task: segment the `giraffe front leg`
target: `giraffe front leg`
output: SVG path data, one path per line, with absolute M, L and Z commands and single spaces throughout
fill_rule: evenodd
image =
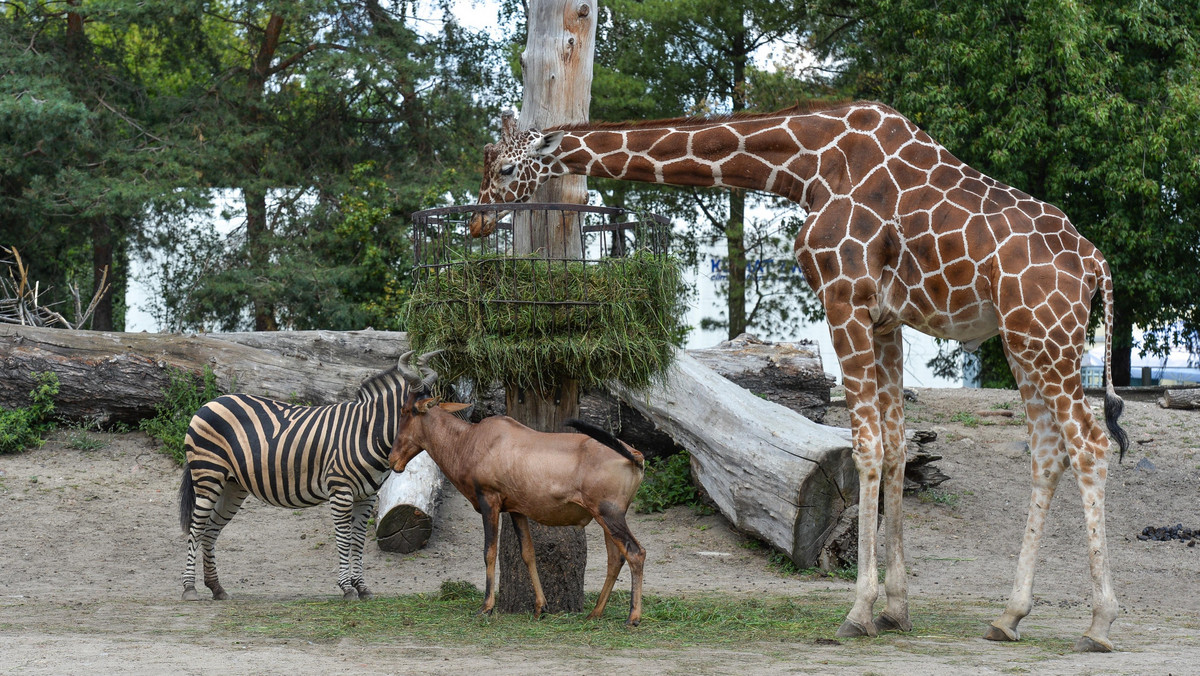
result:
M 337 545 L 339 564 L 338 586 L 343 591 L 343 600 L 349 601 L 359 599 L 359 593 L 352 581 L 353 576 L 351 570 L 351 556 L 353 537 L 353 512 L 354 502 L 351 492 L 343 487 L 331 491 L 330 502 L 335 524 L 335 537 Z
M 845 323 L 831 331 L 842 368 L 847 401 L 851 414 L 853 437 L 853 456 L 859 477 L 858 528 L 858 566 L 855 603 L 836 635 L 840 637 L 876 636 L 878 630 L 872 617 L 874 604 L 879 595 L 876 555 L 879 495 L 884 456 L 881 419 L 878 401 L 877 367 L 869 324 L 847 318 Z M 831 328 L 834 320 L 830 314 Z

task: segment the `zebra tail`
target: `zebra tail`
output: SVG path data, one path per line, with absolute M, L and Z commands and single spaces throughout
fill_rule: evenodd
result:
M 182 480 L 179 492 L 179 500 L 180 524 L 182 529 L 185 534 L 189 533 L 195 504 L 195 488 L 190 469 L 190 463 L 186 463 L 184 467 Z
M 578 419 L 567 419 L 564 424 L 575 429 L 580 432 L 613 449 L 640 468 L 644 468 L 643 460 L 632 453 L 627 447 L 608 431 L 586 422 Z

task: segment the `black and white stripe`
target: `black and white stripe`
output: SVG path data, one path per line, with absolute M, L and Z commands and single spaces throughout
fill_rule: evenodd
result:
M 243 394 L 224 395 L 208 403 L 194 415 L 186 435 L 187 460 L 180 490 L 180 523 L 188 537 L 188 554 L 183 578 L 184 600 L 196 600 L 195 569 L 197 549 L 203 555 L 204 581 L 217 600 L 229 598 L 218 580 L 214 554 L 214 541 L 251 493 L 268 504 L 289 508 L 309 507 L 329 501 L 334 515 L 339 563 L 338 585 L 347 599 L 371 597 L 363 579 L 362 559 L 367 523 L 377 492 L 391 470 L 386 460 L 397 434 L 400 407 L 410 387 L 428 387 L 436 376 L 421 378 L 408 367 L 406 354 L 399 367 L 373 377 L 362 384 L 356 401 L 324 406 L 300 406 Z M 429 374 L 425 365 L 432 353 L 420 357 L 418 365 Z

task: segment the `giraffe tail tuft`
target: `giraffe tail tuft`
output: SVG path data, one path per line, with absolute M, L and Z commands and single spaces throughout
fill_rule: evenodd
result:
M 1104 409 L 1106 424 L 1110 434 L 1119 446 L 1119 463 L 1123 461 L 1124 456 L 1129 447 L 1129 439 L 1127 433 L 1121 428 L 1117 422 L 1124 409 L 1124 402 L 1110 387 L 1105 396 Z

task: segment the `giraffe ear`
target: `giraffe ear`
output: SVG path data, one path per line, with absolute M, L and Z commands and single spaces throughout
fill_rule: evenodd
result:
M 565 133 L 564 131 L 555 131 L 540 137 L 531 142 L 529 150 L 530 155 L 534 157 L 543 157 L 548 156 L 555 152 L 559 146 Z

